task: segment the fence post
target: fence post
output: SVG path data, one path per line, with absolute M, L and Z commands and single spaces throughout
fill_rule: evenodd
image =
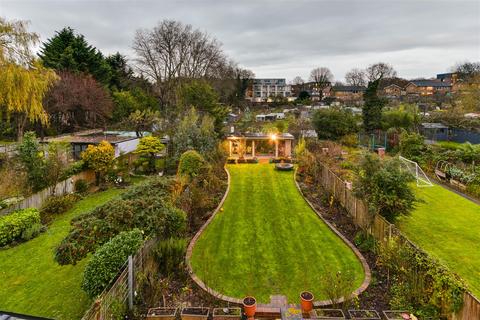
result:
M 133 294 L 134 290 L 133 285 L 133 276 L 134 272 L 133 267 L 134 269 L 133 263 L 133 259 L 131 255 L 128 258 L 128 306 L 130 311 L 133 310 Z

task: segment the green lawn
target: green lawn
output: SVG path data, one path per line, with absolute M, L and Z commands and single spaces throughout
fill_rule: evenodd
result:
M 417 196 L 421 201 L 411 215 L 400 219 L 398 224 L 401 230 L 414 242 L 433 256 L 440 260 L 461 276 L 468 284 L 475 295 L 480 296 L 480 206 L 438 185 L 431 187 L 414 187 Z
M 91 303 L 80 287 L 83 272 L 87 259 L 83 260 L 76 265 L 60 266 L 54 260 L 54 249 L 68 233 L 71 219 L 100 205 L 120 194 L 121 189 L 111 189 L 106 191 L 93 194 L 76 203 L 74 207 L 54 221 L 48 228 L 46 232 L 27 242 L 12 248 L 0 251 L 0 310 L 22 313 L 59 319 L 79 319 Z
M 294 181 L 293 172 L 277 172 L 271 164 L 240 164 L 227 166 L 231 176 L 231 188 L 224 205 L 224 210 L 220 211 L 202 235 L 194 248 L 191 262 L 194 272 L 212 288 L 231 297 L 242 298 L 247 295 L 254 295 L 260 303 L 270 302 L 269 295 L 282 294 L 287 296 L 290 302 L 298 302 L 301 291 L 307 289 L 313 292 L 317 300 L 327 298 L 321 294 L 321 277 L 327 273 L 350 272 L 356 277 L 351 286 L 352 291 L 358 288 L 364 279 L 363 269 L 360 262 L 350 248 L 327 227 L 316 215 L 304 200 L 296 188 Z

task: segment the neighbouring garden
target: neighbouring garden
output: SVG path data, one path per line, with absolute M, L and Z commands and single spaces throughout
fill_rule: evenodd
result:
M 83 271 L 87 262 L 86 258 L 75 265 L 61 266 L 54 259 L 54 249 L 69 232 L 71 220 L 111 200 L 120 194 L 121 189 L 109 189 L 109 190 L 92 194 L 77 202 L 71 209 L 64 213 L 52 222 L 46 231 L 35 238 L 11 248 L 0 250 L 0 281 L 2 289 L 0 293 L 0 309 L 10 311 L 60 319 L 79 319 L 91 301 L 83 291 L 80 286 Z
M 313 212 L 296 188 L 292 172 L 281 172 L 274 170 L 274 165 L 264 164 L 240 164 L 227 166 L 231 176 L 231 184 L 229 194 L 222 208 L 200 237 L 194 248 L 191 262 L 193 270 L 207 285 L 221 293 L 236 298 L 242 298 L 247 295 L 254 295 L 260 303 L 268 303 L 270 295 L 279 294 L 286 295 L 291 302 L 298 301 L 299 294 L 305 290 L 310 290 L 314 293 L 316 300 L 329 299 L 328 285 L 340 272 L 349 283 L 334 293 L 342 296 L 353 291 L 359 287 L 364 278 L 362 265 L 351 249 Z
M 480 251 L 478 247 L 480 240 L 480 234 L 478 226 L 480 226 L 480 206 L 473 202 L 457 194 L 438 185 L 431 187 L 413 187 L 418 201 L 410 215 L 402 217 L 398 222 L 400 229 L 414 242 L 434 257 L 440 260 L 457 273 L 466 281 L 470 289 L 476 296 L 480 296 L 480 272 L 478 267 L 480 263 Z

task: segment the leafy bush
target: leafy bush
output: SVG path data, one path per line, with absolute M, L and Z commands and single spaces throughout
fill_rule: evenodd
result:
M 160 270 L 159 271 L 163 276 L 168 277 L 174 275 L 178 275 L 183 269 L 184 258 L 186 253 L 187 243 L 186 239 L 170 238 L 170 239 L 159 241 L 154 250 L 154 255 Z
M 147 136 L 140 139 L 140 141 L 134 153 L 147 158 L 147 169 L 149 173 L 154 173 L 156 170 L 155 159 L 156 155 L 163 151 L 166 147 L 161 143 L 159 138 L 151 136 Z
M 129 255 L 133 255 L 141 246 L 143 242 L 143 236 L 141 230 L 135 229 L 128 232 L 122 232 L 113 238 L 96 251 L 92 258 L 86 265 L 83 277 L 82 289 L 92 298 L 101 293 L 110 283 L 118 273 L 120 269 L 125 263 Z
M 362 159 L 358 169 L 358 176 L 354 186 L 356 195 L 363 199 L 368 203 L 370 211 L 374 214 L 380 214 L 385 217 L 388 221 L 393 222 L 400 215 L 407 215 L 413 208 L 415 200 L 415 195 L 408 184 L 415 179 L 410 173 L 401 169 L 401 165 L 397 159 L 381 161 L 377 156 L 367 153 Z
M 424 141 L 424 137 L 421 135 L 413 132 L 409 133 L 405 131 L 400 136 L 399 150 L 402 156 L 403 156 L 422 165 L 426 164 L 425 163 L 425 159 L 429 151 Z
M 45 202 L 42 206 L 40 212 L 43 223 L 50 221 L 53 216 L 58 215 L 64 213 L 68 210 L 79 200 L 79 196 L 74 194 L 66 194 L 68 195 L 56 196 L 50 196 Z
M 347 110 L 337 109 L 321 109 L 316 112 L 313 117 L 313 124 L 318 135 L 319 139 L 327 139 L 336 140 L 346 135 L 354 133 L 358 131 L 357 122 L 353 114 Z
M 55 260 L 61 264 L 74 264 L 119 233 L 137 228 L 142 230 L 147 235 L 158 236 L 162 238 L 182 236 L 186 229 L 186 214 L 169 203 L 169 180 L 165 178 L 156 178 L 137 186 L 133 187 L 119 198 L 111 201 L 87 213 L 72 220 L 72 230 L 56 249 Z
M 206 165 L 205 159 L 197 152 L 194 150 L 190 150 L 185 152 L 181 155 L 180 160 L 178 167 L 178 174 L 182 176 L 194 177 L 200 174 L 200 172 Z
M 18 240 L 28 240 L 28 238 L 32 237 L 34 233 L 31 229 L 37 229 L 40 222 L 40 214 L 38 210 L 31 208 L 22 210 L 16 211 L 10 214 L 6 215 L 0 217 L 0 247 L 4 246 Z M 25 238 L 23 237 L 28 236 Z
M 80 180 L 76 180 L 75 182 L 74 189 L 75 187 L 75 192 L 80 193 L 85 193 L 88 189 L 88 183 L 83 179 L 78 179 Z
M 79 160 L 71 164 L 63 173 L 62 179 L 67 179 L 67 178 L 80 173 L 85 170 L 87 166 L 83 160 Z

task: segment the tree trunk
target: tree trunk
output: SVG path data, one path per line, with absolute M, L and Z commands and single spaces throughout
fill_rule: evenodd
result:
M 17 114 L 17 141 L 20 142 L 23 140 L 24 130 L 27 120 L 26 116 L 25 116 L 21 114 Z

